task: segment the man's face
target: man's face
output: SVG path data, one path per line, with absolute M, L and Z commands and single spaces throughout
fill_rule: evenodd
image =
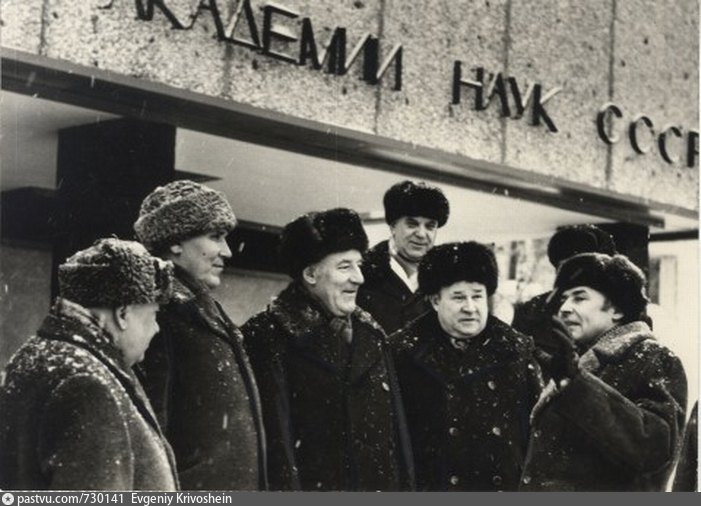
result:
M 431 303 L 437 314 L 440 325 L 446 333 L 455 338 L 470 338 L 476 336 L 482 332 L 486 326 L 488 317 L 488 295 L 485 285 L 474 282 L 460 281 L 441 289 L 439 293 L 431 297 Z
M 564 291 L 561 298 L 561 305 L 558 315 L 564 322 L 576 342 L 582 345 L 594 343 L 601 334 L 618 324 L 622 315 L 608 300 L 602 293 L 587 286 L 577 286 Z
M 317 263 L 306 268 L 303 275 L 306 285 L 312 294 L 335 316 L 346 316 L 352 313 L 356 307 L 356 299 L 358 288 L 365 281 L 360 269 L 363 258 L 358 250 L 351 250 L 343 252 L 330 254 Z
M 127 364 L 131 366 L 143 360 L 146 351 L 154 335 L 158 332 L 159 328 L 156 317 L 159 308 L 159 304 L 150 304 L 130 305 L 123 308 L 118 308 L 117 311 L 123 311 L 122 320 L 124 323 L 124 327 L 116 339 L 118 347 L 120 348 Z
M 436 220 L 428 218 L 415 216 L 403 216 L 394 222 L 390 227 L 391 234 L 397 251 L 400 257 L 412 262 L 418 262 L 433 246 L 437 234 L 438 224 Z
M 196 279 L 202 282 L 210 289 L 216 288 L 221 282 L 221 275 L 224 269 L 225 260 L 233 255 L 226 241 L 227 231 L 213 231 L 182 241 L 176 245 L 171 247 L 172 256 L 170 257 L 174 263 L 185 270 Z

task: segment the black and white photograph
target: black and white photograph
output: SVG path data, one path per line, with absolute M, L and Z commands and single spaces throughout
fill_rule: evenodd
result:
M 698 492 L 699 307 L 699 0 L 3 0 L 0 12 L 0 488 L 4 505 L 31 503 L 29 494 L 63 490 L 100 503 L 183 502 L 192 491 L 201 502 L 231 503 L 231 492 Z

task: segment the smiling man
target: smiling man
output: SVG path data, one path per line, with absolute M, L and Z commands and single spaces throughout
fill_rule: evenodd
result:
M 362 254 L 367 249 L 367 237 L 357 214 L 352 210 L 340 208 L 322 212 L 306 214 L 287 224 L 281 235 L 280 256 L 292 281 L 264 311 L 250 319 L 242 328 L 261 392 L 268 442 L 267 448 L 271 489 L 319 491 L 337 490 L 362 491 L 411 489 L 413 485 L 411 454 L 401 401 L 384 333 L 371 316 L 356 306 L 357 293 L 364 280 L 361 270 Z
M 533 411 L 533 429 L 521 490 L 544 491 L 663 491 L 673 467 L 684 425 L 687 388 L 686 377 L 680 361 L 672 352 L 657 342 L 648 326 L 643 320 L 647 302 L 644 273 L 623 255 L 587 253 L 574 256 L 561 265 L 554 283 L 561 303 L 549 346 L 551 357 L 542 363 L 552 377 Z
M 375 318 L 389 335 L 405 324 L 430 310 L 430 306 L 423 295 L 417 292 L 418 287 L 417 276 L 419 262 L 434 245 L 438 229 L 447 223 L 449 212 L 449 203 L 440 189 L 421 182 L 416 183 L 408 180 L 393 185 L 384 195 L 385 219 L 390 228 L 390 240 L 381 242 L 367 252 L 364 259 L 363 272 L 366 281 L 359 293 L 358 304 Z
M 232 255 L 225 238 L 237 223 L 232 209 L 222 193 L 191 181 L 181 180 L 157 188 L 144 199 L 134 228 L 139 239 L 151 251 L 175 264 L 174 300 L 159 313 L 160 331 L 148 352 L 141 368 L 144 384 L 176 455 L 179 476 L 183 490 L 254 490 L 266 488 L 264 438 L 261 407 L 257 386 L 244 348 L 242 334 L 209 293 L 220 285 L 225 263 Z
M 528 439 L 529 414 L 541 390 L 540 371 L 532 356 L 533 344 L 531 338 L 519 333 L 490 314 L 489 299 L 497 288 L 498 272 L 494 254 L 488 247 L 474 242 L 442 244 L 429 251 L 419 265 L 418 279 L 420 290 L 428 295 L 433 310 L 390 337 L 415 455 L 417 488 L 423 491 L 511 491 L 518 487 Z

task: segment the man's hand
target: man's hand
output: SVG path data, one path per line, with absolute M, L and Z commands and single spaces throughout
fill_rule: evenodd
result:
M 578 366 L 579 355 L 577 354 L 574 340 L 567 327 L 562 320 L 555 316 L 552 316 L 552 338 L 549 343 L 547 354 L 550 356 L 548 360 L 541 361 L 541 366 L 545 368 L 558 385 L 562 384 L 562 380 L 574 378 L 579 373 Z

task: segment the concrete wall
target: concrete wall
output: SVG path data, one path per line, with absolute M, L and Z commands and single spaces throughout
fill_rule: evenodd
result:
M 403 46 L 403 87 L 395 92 L 391 68 L 378 87 L 360 80 L 361 57 L 344 77 L 284 62 L 250 49 L 216 40 L 213 17 L 204 11 L 190 30 L 172 30 L 170 21 L 157 9 L 151 21 L 138 20 L 133 0 L 5 0 L 2 11 L 2 46 L 135 77 L 296 116 L 464 155 L 468 159 L 491 162 L 600 189 L 694 210 L 698 209 L 698 163 L 689 169 L 682 158 L 671 165 L 662 160 L 654 138 L 641 129 L 641 143 L 651 151 L 637 155 L 626 138 L 627 125 L 640 113 L 649 116 L 657 133 L 669 124 L 680 127 L 684 138 L 669 137 L 672 156 L 684 155 L 687 131 L 699 127 L 698 0 L 542 0 L 418 0 L 410 2 L 395 0 L 284 0 L 275 4 L 299 12 L 297 20 L 276 15 L 276 24 L 298 38 L 300 18 L 311 18 L 318 46 L 323 46 L 336 26 L 347 28 L 349 52 L 366 31 L 379 38 L 384 57 L 395 43 Z M 496 98 L 484 112 L 471 109 L 474 92 L 463 87 L 464 104 L 451 105 L 453 61 L 463 60 L 465 78 L 474 77 L 473 66 L 515 78 L 523 92 L 528 83 L 540 83 L 545 91 L 562 88 L 544 107 L 559 131 L 529 125 L 529 110 L 522 119 L 501 118 Z M 596 134 L 596 114 L 610 100 L 620 107 L 624 116 L 611 124 L 621 140 L 609 148 Z M 164 2 L 183 23 L 189 18 L 191 0 L 168 0 Z M 225 25 L 238 1 L 217 1 Z M 299 51 L 299 41 L 288 44 L 277 41 L 273 48 L 292 55 Z M 264 1 L 250 0 L 260 31 Z
M 47 251 L 6 245 L 0 246 L 0 369 L 4 367 L 10 357 L 39 327 L 50 306 L 50 287 L 52 257 L 51 252 Z

